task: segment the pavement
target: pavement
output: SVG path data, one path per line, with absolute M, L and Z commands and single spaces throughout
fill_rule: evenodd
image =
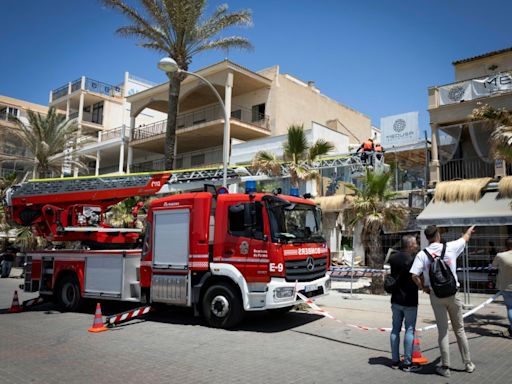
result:
M 439 361 L 436 330 L 423 332 L 421 339 L 422 354 L 431 361 L 415 374 L 390 369 L 389 333 L 357 329 L 347 324 L 375 327 L 391 327 L 389 296 L 349 294 L 347 282 L 335 282 L 329 295 L 315 302 L 343 323 L 337 322 L 306 310 L 301 310 L 278 316 L 265 313 L 251 314 L 237 329 L 229 331 L 209 328 L 189 310 L 171 307 L 166 310 L 154 313 L 145 319 L 134 320 L 107 332 L 95 334 L 87 332 L 94 319 L 95 303 L 89 303 L 82 312 L 61 313 L 50 303 L 36 307 L 31 311 L 15 314 L 6 313 L 12 302 L 13 292 L 23 280 L 13 277 L 0 280 L 0 383 L 130 383 L 134 382 L 203 383 L 392 383 L 404 381 L 415 383 L 510 383 L 512 342 L 501 335 L 506 326 L 505 308 L 500 298 L 466 320 L 466 329 L 476 370 L 473 374 L 465 373 L 451 332 L 452 377 L 448 379 L 435 375 L 435 366 Z M 427 296 L 421 293 L 417 327 L 433 324 L 433 316 Z M 103 316 L 127 310 L 130 305 L 103 301 L 102 306 Z M 472 304 L 478 304 L 488 299 L 487 295 L 471 295 Z M 19 292 L 21 302 L 37 295 Z

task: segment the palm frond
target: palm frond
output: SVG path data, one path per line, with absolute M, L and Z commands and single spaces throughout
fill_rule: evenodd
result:
M 317 161 L 319 157 L 325 155 L 331 151 L 335 148 L 333 144 L 324 139 L 318 139 L 309 149 L 309 160 L 312 161 Z
M 252 50 L 253 47 L 249 40 L 243 37 L 235 36 L 220 38 L 215 40 L 207 41 L 200 45 L 189 53 L 193 54 L 208 50 L 215 49 L 221 49 L 234 48 L 239 49 Z
M 267 151 L 258 151 L 252 161 L 252 166 L 264 172 L 274 176 L 281 174 L 281 165 L 279 160 L 275 154 Z
M 294 163 L 298 163 L 301 160 L 305 159 L 305 155 L 309 148 L 306 136 L 304 132 L 303 125 L 291 125 L 287 131 L 287 142 L 283 145 L 284 155 L 285 159 L 290 161 Z

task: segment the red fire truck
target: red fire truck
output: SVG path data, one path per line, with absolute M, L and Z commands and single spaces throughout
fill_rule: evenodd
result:
M 155 199 L 149 203 L 144 232 L 137 228 L 114 228 L 104 222 L 105 215 L 112 206 L 130 196 L 156 194 L 170 182 L 170 172 L 149 174 L 133 174 L 116 176 L 33 180 L 14 187 L 7 192 L 4 202 L 8 219 L 14 224 L 32 227 L 34 233 L 52 241 L 53 250 L 27 252 L 24 291 L 39 292 L 41 296 L 54 299 L 65 310 L 76 310 L 85 298 L 166 304 L 193 307 L 196 314 L 203 314 L 210 326 L 230 328 L 242 319 L 245 312 L 267 310 L 286 311 L 298 303 L 297 291 L 310 298 L 325 295 L 331 286 L 328 274 L 330 255 L 321 231 L 321 213 L 310 199 L 266 193 L 235 194 L 210 192 L 183 193 Z M 79 249 L 58 249 L 57 244 L 70 244 L 80 243 Z

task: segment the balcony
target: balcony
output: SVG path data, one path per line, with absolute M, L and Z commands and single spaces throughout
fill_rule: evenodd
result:
M 440 86 L 431 87 L 429 90 L 429 109 L 435 108 L 446 105 L 462 103 L 492 96 L 499 96 L 512 93 L 512 76 L 509 72 L 505 72 L 487 76 L 470 79 Z
M 222 145 L 224 118 L 222 108 L 217 105 L 178 115 L 177 120 L 178 149 L 182 153 Z M 246 141 L 270 136 L 269 117 L 246 108 L 235 105 L 232 108 L 230 123 L 231 131 L 231 137 Z M 144 126 L 134 128 L 132 135 L 132 145 L 139 148 L 156 152 L 161 152 L 161 141 L 165 136 L 167 120 L 164 120 Z
M 52 97 L 51 102 L 53 102 L 61 98 L 78 90 L 82 89 L 82 90 L 106 96 L 118 98 L 122 98 L 123 95 L 121 86 L 117 86 L 85 77 L 71 82 L 56 89 L 51 92 Z M 83 88 L 82 85 L 82 79 L 83 79 Z
M 445 181 L 461 179 L 482 178 L 487 177 L 494 177 L 495 170 L 493 163 L 489 163 L 482 161 L 479 157 L 473 158 L 456 159 L 447 161 L 446 163 L 442 164 L 440 168 L 441 174 L 441 180 Z

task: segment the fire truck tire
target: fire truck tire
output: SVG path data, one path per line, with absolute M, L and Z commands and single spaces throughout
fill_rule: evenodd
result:
M 56 296 L 57 302 L 61 309 L 65 311 L 76 311 L 82 306 L 83 300 L 81 296 L 80 287 L 78 280 L 75 275 L 68 275 L 63 277 L 59 284 L 57 289 Z
M 239 296 L 228 284 L 217 284 L 209 287 L 203 297 L 202 307 L 204 315 L 209 326 L 216 328 L 221 328 L 228 329 L 237 325 L 243 318 L 244 311 Z

